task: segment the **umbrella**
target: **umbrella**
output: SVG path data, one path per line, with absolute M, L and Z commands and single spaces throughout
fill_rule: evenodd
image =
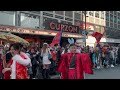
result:
M 20 37 L 10 33 L 0 32 L 0 39 L 5 40 L 10 42 L 14 42 L 27 44 L 29 45 L 29 42 Z

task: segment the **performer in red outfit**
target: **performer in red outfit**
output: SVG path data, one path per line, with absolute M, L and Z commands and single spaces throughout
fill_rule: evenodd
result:
M 21 52 L 20 51 L 20 46 L 17 44 L 13 44 L 15 45 L 11 46 L 11 51 L 13 54 L 13 56 L 11 60 L 9 61 L 9 65 L 7 66 L 8 67 L 3 69 L 3 73 L 10 71 L 11 71 L 10 75 L 10 79 L 28 79 L 27 69 L 26 65 L 30 64 L 30 59 L 25 53 Z
M 78 47 L 74 44 L 71 44 L 70 49 L 70 53 L 66 53 L 62 55 L 61 60 L 59 64 L 58 71 L 59 72 L 61 73 L 61 79 L 84 79 L 84 73 L 93 74 L 92 65 L 89 55 L 87 53 L 81 54 L 83 53 L 78 53 L 76 52 L 77 48 Z

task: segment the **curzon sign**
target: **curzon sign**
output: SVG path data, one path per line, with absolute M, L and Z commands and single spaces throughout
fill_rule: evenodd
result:
M 48 22 L 50 23 L 46 25 L 49 25 L 48 29 L 50 30 L 54 30 L 59 31 L 63 30 L 63 32 L 76 33 L 80 32 L 79 31 L 79 27 L 77 26 L 65 24 L 52 22 Z

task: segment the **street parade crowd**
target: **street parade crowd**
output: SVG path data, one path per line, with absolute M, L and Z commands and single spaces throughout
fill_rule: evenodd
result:
M 54 38 L 51 44 L 49 44 L 46 42 L 42 43 L 42 45 L 34 44 L 29 45 L 27 44 L 18 42 L 5 44 L 4 45 L 0 45 L 0 78 L 3 79 L 51 79 L 51 76 L 54 75 L 58 75 L 60 79 L 85 79 L 85 73 L 90 74 L 94 74 L 93 69 L 112 68 L 116 67 L 115 66 L 120 64 L 120 45 L 116 46 L 111 45 L 107 44 L 102 44 L 101 45 L 100 40 L 102 37 L 104 35 L 97 32 L 93 33 L 92 36 L 96 38 L 96 44 L 94 47 L 83 45 L 83 47 L 80 43 L 74 42 L 76 41 L 72 38 L 68 38 L 68 42 L 64 47 L 61 43 L 61 40 L 62 32 L 58 32 Z M 23 42 L 23 38 L 21 41 Z M 7 35 L 10 36 L 10 35 L 11 34 Z
M 52 47 L 49 46 L 49 44 L 45 43 L 44 42 L 42 47 L 34 46 L 36 45 L 29 46 L 23 45 L 19 43 L 14 43 L 9 46 L 4 47 L 6 46 L 0 45 L 4 48 L 0 48 L 0 78 L 3 79 L 50 79 L 50 76 L 53 75 L 60 75 L 61 79 L 84 79 L 84 73 L 93 74 L 93 69 L 96 69 L 113 67 L 120 64 L 119 58 L 120 56 L 120 46 L 116 47 L 108 45 L 107 45 L 102 46 L 98 44 L 95 48 L 88 46 L 84 47 L 84 46 L 77 45 L 77 43 L 72 43 L 68 44 L 64 47 L 61 47 L 61 46 L 57 44 Z M 76 73 L 77 71 L 77 75 Z M 67 72 L 67 76 L 66 74 Z

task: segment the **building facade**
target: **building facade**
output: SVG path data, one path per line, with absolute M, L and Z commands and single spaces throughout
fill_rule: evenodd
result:
M 83 41 L 82 31 L 85 29 L 85 18 L 84 11 L 0 11 L 0 31 L 3 31 L 15 33 L 17 35 L 29 41 L 30 42 L 47 42 L 51 43 L 51 41 L 58 31 L 62 30 L 64 31 L 63 36 L 64 40 L 62 41 L 67 42 L 67 38 L 74 38 L 79 42 L 84 44 Z M 105 42 L 116 43 L 116 40 L 119 41 L 120 37 L 119 33 L 120 29 L 120 12 L 118 11 L 87 11 L 86 18 L 86 29 L 88 32 L 92 32 L 96 31 L 102 33 L 105 31 L 106 31 L 106 33 L 105 37 L 102 38 L 101 42 Z M 95 40 L 90 34 L 88 34 L 88 38 L 86 40 L 87 45 L 89 45 L 94 46 Z M 112 32 L 112 36 L 111 34 Z M 114 36 L 113 34 L 114 32 Z M 118 41 L 117 43 L 119 43 Z M 110 41 L 111 40 L 113 41 Z

